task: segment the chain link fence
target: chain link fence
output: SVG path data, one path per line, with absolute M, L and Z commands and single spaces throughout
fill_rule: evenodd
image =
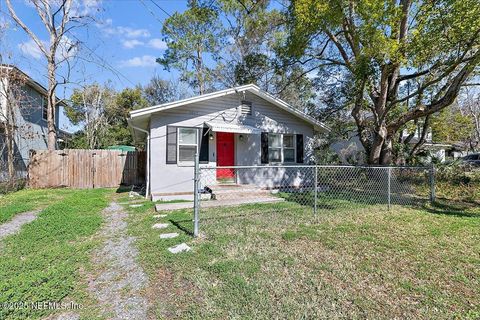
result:
M 327 210 L 355 210 L 374 205 L 384 206 L 385 211 L 395 205 L 421 205 L 434 198 L 434 168 L 422 167 L 343 166 L 327 165 L 292 165 L 258 166 L 201 167 L 195 166 L 195 181 L 194 234 L 198 235 L 198 227 L 200 219 L 208 220 L 247 214 L 261 214 L 289 212 L 293 210 L 311 211 L 312 216 Z

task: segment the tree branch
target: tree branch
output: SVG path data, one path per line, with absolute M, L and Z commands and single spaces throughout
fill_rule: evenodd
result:
M 480 49 L 471 57 L 473 58 L 467 63 L 466 63 L 456 76 L 452 79 L 448 88 L 442 98 L 434 101 L 424 108 L 417 108 L 406 113 L 388 126 L 390 132 L 396 132 L 401 126 L 414 119 L 425 117 L 439 111 L 444 108 L 453 103 L 458 94 L 462 84 L 471 74 L 480 61 Z
M 46 57 L 48 57 L 48 53 L 44 45 L 43 44 L 35 34 L 24 24 L 22 20 L 20 20 L 12 6 L 11 1 L 12 0 L 6 0 L 6 3 L 11 16 L 15 21 L 31 38 L 34 41 L 41 51 L 45 56 Z

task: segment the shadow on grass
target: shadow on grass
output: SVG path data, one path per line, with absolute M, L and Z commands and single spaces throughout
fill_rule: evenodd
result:
M 168 221 L 172 223 L 172 225 L 173 225 L 188 235 L 192 237 L 194 236 L 193 231 L 193 225 L 192 228 L 190 228 L 186 225 L 188 224 L 192 224 L 192 220 L 175 220 L 171 219 Z
M 422 208 L 432 214 L 446 215 L 460 217 L 476 218 L 480 218 L 480 211 L 478 210 L 475 212 L 468 212 L 467 210 L 478 208 L 478 203 L 474 202 L 457 201 L 448 199 L 438 199 L 431 205 L 426 205 Z
M 318 192 L 317 205 L 317 209 L 330 210 L 336 210 L 342 208 L 349 208 L 353 209 L 364 208 L 373 205 L 384 205 L 387 209 L 388 203 L 388 193 L 381 191 L 376 192 L 365 190 L 337 190 L 334 192 Z M 390 198 L 391 205 L 400 205 L 415 208 L 422 208 L 428 200 L 426 197 L 419 197 L 419 195 L 395 193 L 392 192 Z M 313 190 L 308 192 L 280 192 L 279 196 L 283 198 L 287 201 L 310 207 L 314 207 L 314 194 Z
M 139 194 L 141 196 L 145 196 L 145 190 L 144 186 L 128 185 L 120 185 L 116 190 L 115 192 L 118 194 L 124 193 L 135 192 Z

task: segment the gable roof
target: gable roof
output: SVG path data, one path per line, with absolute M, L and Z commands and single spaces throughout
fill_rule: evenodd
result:
M 17 76 L 24 81 L 25 81 L 25 85 L 29 86 L 42 96 L 47 96 L 47 89 L 42 85 L 38 82 L 34 80 L 28 75 L 23 71 L 17 67 L 13 65 L 7 64 L 0 64 L 0 79 L 9 79 L 11 73 Z M 67 106 L 63 99 L 56 97 L 57 103 L 56 107 L 63 106 Z
M 262 90 L 257 85 L 252 84 L 251 84 L 230 88 L 181 100 L 176 101 L 154 106 L 136 110 L 130 112 L 130 119 L 129 123 L 133 123 L 134 120 L 139 119 L 137 120 L 148 118 L 151 114 L 198 102 L 207 100 L 227 95 L 244 92 L 248 91 L 284 110 L 313 125 L 317 129 L 325 130 L 329 131 L 330 129 L 323 123 L 296 109 L 284 101 L 275 97 L 272 95 Z

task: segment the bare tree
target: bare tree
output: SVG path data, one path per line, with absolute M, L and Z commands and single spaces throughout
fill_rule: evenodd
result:
M 64 62 L 68 62 L 77 49 L 79 44 L 78 41 L 72 41 L 66 36 L 73 29 L 86 24 L 90 19 L 88 12 L 80 10 L 74 4 L 72 0 L 29 0 L 35 8 L 39 18 L 45 27 L 49 36 L 49 41 L 42 41 L 39 35 L 22 20 L 17 14 L 12 4 L 11 0 L 5 0 L 10 14 L 13 19 L 28 35 L 36 44 L 46 60 L 47 64 L 47 77 L 48 81 L 47 92 L 47 115 L 48 137 L 47 142 L 49 150 L 54 150 L 56 145 L 55 108 L 58 103 L 55 92 L 58 85 L 67 82 L 67 77 L 63 77 L 62 81 L 57 80 L 57 71 L 60 65 Z
M 474 152 L 479 150 L 480 146 L 480 93 L 477 91 L 476 93 L 468 90 L 465 96 L 461 103 L 461 106 L 464 112 L 471 118 L 473 125 L 473 131 L 469 143 L 469 148 Z
M 150 79 L 149 83 L 142 87 L 143 95 L 150 105 L 156 105 L 182 99 L 188 97 L 188 89 L 179 81 L 165 80 L 156 75 Z
M 116 92 L 107 85 L 103 86 L 96 84 L 92 84 L 90 85 L 86 85 L 80 89 L 75 89 L 71 98 L 71 105 L 66 108 L 66 114 L 73 124 L 83 124 L 84 128 L 83 131 L 85 135 L 86 142 L 86 146 L 91 149 L 99 148 L 100 144 L 100 139 L 105 133 L 108 128 L 108 122 L 107 109 L 112 107 L 115 102 Z

